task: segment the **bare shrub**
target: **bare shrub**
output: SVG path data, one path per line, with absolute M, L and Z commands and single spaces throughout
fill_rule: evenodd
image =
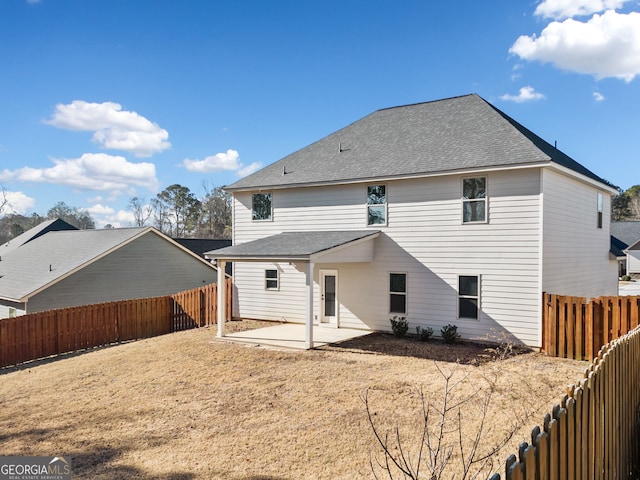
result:
M 486 378 L 469 394 L 461 393 L 466 388 L 458 388 L 468 382 L 468 374 L 460 373 L 457 365 L 447 373 L 434 361 L 437 370 L 444 381 L 444 385 L 436 400 L 429 399 L 422 388 L 417 389 L 421 410 L 419 438 L 411 442 L 402 433 L 399 426 L 385 430 L 373 418 L 378 415 L 373 412 L 368 389 L 362 397 L 366 410 L 368 421 L 381 451 L 370 456 L 370 464 L 374 477 L 379 480 L 381 474 L 390 479 L 437 480 L 454 477 L 459 480 L 489 478 L 493 470 L 498 453 L 514 436 L 525 420 L 515 415 L 511 423 L 505 426 L 498 436 L 499 440 L 487 446 L 486 434 L 496 426 L 489 423 L 489 410 L 493 394 L 496 390 L 496 378 Z M 496 432 L 491 432 L 494 439 Z

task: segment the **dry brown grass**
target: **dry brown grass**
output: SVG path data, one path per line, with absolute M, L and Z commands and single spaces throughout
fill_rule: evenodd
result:
M 497 381 L 490 417 L 495 428 L 487 432 L 487 445 L 499 438 L 517 413 L 529 419 L 500 456 L 500 463 L 528 438 L 533 427 L 562 395 L 565 386 L 578 380 L 587 363 L 545 357 L 535 353 L 521 354 L 495 363 L 486 349 L 475 345 L 448 346 L 438 342 L 423 343 L 377 334 L 336 346 L 308 352 L 277 351 L 212 341 L 216 331 L 202 328 L 25 365 L 16 369 L 0 370 L 0 455 L 64 455 L 72 458 L 75 479 L 219 479 L 244 480 L 372 478 L 369 457 L 378 451 L 366 414 L 361 395 L 368 391 L 374 418 L 383 429 L 399 425 L 408 446 L 415 442 L 408 437 L 420 424 L 418 390 L 437 400 L 443 381 L 435 369 L 434 360 L 445 370 L 455 368 L 466 377 L 464 389 L 474 389 L 488 378 Z M 233 322 L 234 329 L 256 326 L 255 322 Z

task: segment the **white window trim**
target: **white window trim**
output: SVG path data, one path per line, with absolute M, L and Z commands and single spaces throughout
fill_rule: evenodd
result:
M 603 221 L 604 203 L 604 196 L 602 192 L 598 191 L 597 193 L 597 197 L 596 201 L 597 205 L 597 218 L 596 225 L 598 229 L 602 229 L 604 220 Z
M 408 315 L 409 308 L 408 299 L 408 295 L 409 277 L 407 272 L 389 271 L 387 278 L 387 291 L 388 295 L 387 299 L 388 301 L 388 311 L 390 315 Z M 390 279 L 392 274 L 403 275 L 405 276 L 405 292 L 392 292 L 390 288 Z M 391 294 L 398 295 L 404 295 L 405 299 L 405 313 L 395 312 L 391 312 Z
M 279 269 L 275 268 L 266 268 L 264 271 L 264 289 L 268 291 L 279 291 L 280 287 L 280 273 Z M 274 271 L 276 272 L 276 276 L 275 278 L 271 278 L 267 277 L 267 271 Z M 272 287 L 268 287 L 267 285 L 268 281 L 273 281 L 275 280 L 277 284 L 276 288 Z
M 482 275 L 473 273 L 469 273 L 467 274 L 458 274 L 456 280 L 456 299 L 457 319 L 460 320 L 479 321 L 481 314 L 481 289 Z M 477 296 L 463 295 L 460 294 L 460 276 L 471 277 L 477 277 L 478 289 Z M 477 318 L 469 317 L 460 317 L 460 299 L 462 298 L 477 299 Z
M 386 183 L 374 183 L 366 185 L 365 196 L 365 207 L 366 205 L 365 214 L 365 226 L 373 228 L 387 226 L 388 224 L 388 187 Z M 368 204 L 368 188 L 373 186 L 385 186 L 385 204 Z M 379 207 L 384 205 L 385 217 L 385 222 L 378 224 L 369 224 L 369 207 Z
M 251 222 L 273 222 L 274 214 L 274 209 L 273 205 L 274 197 L 273 192 L 269 191 L 265 191 L 263 192 L 259 192 L 251 193 L 251 209 L 250 207 L 251 215 Z M 253 196 L 257 194 L 268 194 L 271 196 L 270 215 L 268 219 L 254 219 L 253 216 L 254 207 L 253 204 Z
M 475 176 L 466 176 L 461 178 L 460 182 L 461 194 L 460 192 L 461 204 L 461 217 L 460 217 L 462 225 L 477 224 L 487 224 L 489 221 L 489 179 L 488 175 L 477 175 Z M 464 195 L 464 180 L 474 178 L 485 178 L 485 198 L 481 199 L 473 199 L 465 200 Z M 465 203 L 473 201 L 484 201 L 485 205 L 485 216 L 484 220 L 464 221 L 464 211 Z

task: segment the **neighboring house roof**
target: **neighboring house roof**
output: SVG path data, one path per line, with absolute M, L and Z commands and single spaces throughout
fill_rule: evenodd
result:
M 379 231 L 366 230 L 368 231 L 321 231 L 299 232 L 286 232 L 242 244 L 213 251 L 206 254 L 208 258 L 223 259 L 253 259 L 304 260 L 308 260 L 313 256 L 369 237 L 374 238 L 379 235 Z
M 203 258 L 205 258 L 204 254 L 207 252 L 230 246 L 232 245 L 232 241 L 227 239 L 208 239 L 186 238 L 174 238 L 173 240 L 188 249 L 195 253 Z
M 629 246 L 640 240 L 640 221 L 611 221 L 611 234 Z
M 0 297 L 11 301 L 24 302 L 30 297 L 141 236 L 148 234 L 157 234 L 203 263 L 209 263 L 152 227 L 135 228 L 63 231 L 51 232 L 26 244 L 0 260 Z
M 225 239 L 204 239 L 182 238 L 174 238 L 173 240 L 200 256 L 202 258 L 206 260 L 205 253 L 227 247 L 232 245 L 232 241 Z M 225 268 L 225 274 L 232 277 L 233 269 L 232 264 L 228 263 Z
M 619 257 L 625 257 L 626 255 L 624 251 L 629 246 L 624 242 L 615 237 L 616 236 L 611 235 L 611 244 L 610 251 L 614 256 Z
M 78 230 L 76 227 L 59 218 L 58 219 L 48 220 L 37 225 L 5 243 L 0 246 L 0 258 L 17 248 L 49 232 L 54 231 Z
M 500 168 L 557 164 L 609 187 L 609 183 L 581 165 L 487 102 L 476 94 L 447 99 L 379 110 L 272 164 L 226 187 L 228 191 L 291 187 L 307 185 L 400 178 L 493 168 Z

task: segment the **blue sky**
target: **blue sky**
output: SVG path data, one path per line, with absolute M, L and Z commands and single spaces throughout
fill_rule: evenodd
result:
M 205 188 L 227 184 L 381 108 L 476 93 L 602 177 L 625 189 L 640 182 L 640 84 L 640 3 L 636 0 L 571 0 L 463 2 L 352 0 L 180 0 L 1 0 L 0 5 L 0 181 L 12 212 L 45 214 L 58 201 L 89 210 L 98 225 L 130 226 L 133 219 L 127 205 L 133 195 L 149 200 L 167 186 L 179 182 L 201 198 Z

